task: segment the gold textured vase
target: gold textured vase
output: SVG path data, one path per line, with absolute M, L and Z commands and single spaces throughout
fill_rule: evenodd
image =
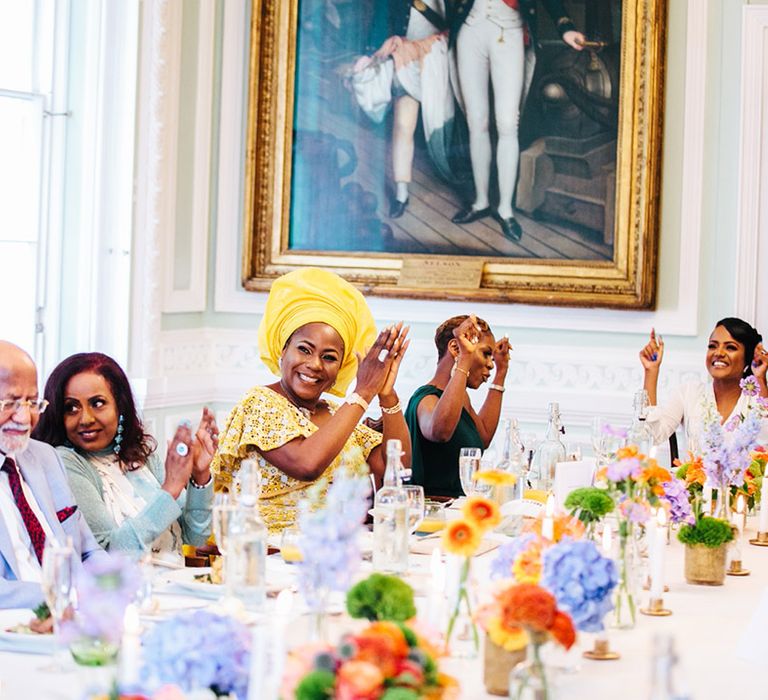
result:
M 508 696 L 509 690 L 509 679 L 510 673 L 515 666 L 526 659 L 526 648 L 515 651 L 508 651 L 492 641 L 486 633 L 485 640 L 484 663 L 484 684 L 488 693 L 492 695 L 503 696 Z
M 722 544 L 716 547 L 711 547 L 701 544 L 685 545 L 685 578 L 688 583 L 702 585 L 723 585 L 725 577 L 727 544 Z

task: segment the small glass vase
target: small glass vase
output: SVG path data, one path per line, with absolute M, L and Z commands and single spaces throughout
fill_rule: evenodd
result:
M 542 648 L 547 639 L 547 635 L 540 633 L 531 633 L 531 640 L 527 649 L 527 657 L 525 662 L 515 667 L 510 674 L 509 685 L 509 700 L 556 700 L 556 691 L 549 671 L 542 658 Z
M 117 659 L 119 647 L 116 645 L 98 638 L 80 638 L 70 644 L 69 650 L 78 668 L 84 697 L 90 697 L 96 695 L 109 695 L 115 687 L 117 682 Z
M 445 647 L 450 656 L 458 658 L 477 658 L 479 651 L 479 631 L 473 616 L 474 604 L 471 569 L 471 557 L 449 555 L 447 559 L 448 605 L 449 615 L 445 638 Z
M 328 623 L 328 614 L 330 591 L 324 587 L 313 592 L 306 597 L 306 601 L 309 613 L 309 642 L 322 642 L 324 643 L 329 641 Z
M 729 523 L 731 522 L 731 495 L 730 486 L 726 480 L 722 480 L 717 489 L 717 510 L 714 517 L 724 520 Z
M 614 592 L 614 607 L 611 626 L 620 629 L 630 629 L 635 628 L 640 588 L 640 579 L 642 570 L 636 530 L 633 523 L 628 520 L 621 520 L 619 524 L 619 549 L 617 563 L 619 580 Z

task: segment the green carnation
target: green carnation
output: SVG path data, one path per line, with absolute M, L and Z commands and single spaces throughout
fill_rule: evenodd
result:
M 727 521 L 710 517 L 702 517 L 696 524 L 692 525 L 686 524 L 681 527 L 678 536 L 679 541 L 687 545 L 701 544 L 711 548 L 717 547 L 731 541 L 734 536 L 732 527 Z
M 614 501 L 607 492 L 603 489 L 595 487 L 582 487 L 574 490 L 569 493 L 565 501 L 565 507 L 569 510 L 572 515 L 576 515 L 578 519 L 587 524 L 599 521 L 603 517 L 614 509 Z
M 416 615 L 416 611 L 412 588 L 398 577 L 375 573 L 358 583 L 347 592 L 346 605 L 349 615 L 354 618 L 365 618 L 371 621 L 380 620 L 387 620 L 399 622 L 410 619 Z
M 335 684 L 335 674 L 326 670 L 315 670 L 304 676 L 297 686 L 295 694 L 296 700 L 327 700 L 332 697 Z

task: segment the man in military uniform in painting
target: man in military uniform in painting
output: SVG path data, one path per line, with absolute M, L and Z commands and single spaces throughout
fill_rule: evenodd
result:
M 369 47 L 377 51 L 389 37 L 401 37 L 413 41 L 423 40 L 447 30 L 444 0 L 376 0 Z M 418 100 L 395 83 L 393 87 L 394 115 L 392 141 L 392 162 L 395 192 L 390 208 L 390 218 L 398 218 L 404 213 L 408 202 L 408 186 L 412 178 L 412 165 L 414 153 L 414 136 L 417 125 L 420 105 Z
M 451 46 L 455 47 L 460 91 L 469 128 L 472 169 L 475 186 L 475 200 L 472 205 L 462 209 L 452 218 L 453 223 L 466 224 L 491 215 L 489 188 L 492 157 L 489 127 L 489 79 L 493 86 L 495 120 L 498 137 L 496 156 L 499 193 L 499 202 L 495 216 L 505 237 L 515 241 L 521 238 L 522 230 L 514 215 L 512 204 L 517 177 L 519 157 L 518 124 L 526 78 L 526 47 L 536 47 L 538 23 L 536 0 L 455 0 L 449 16 Z M 542 4 L 552 18 L 564 42 L 575 50 L 582 50 L 585 39 L 566 13 L 561 0 L 542 0 Z

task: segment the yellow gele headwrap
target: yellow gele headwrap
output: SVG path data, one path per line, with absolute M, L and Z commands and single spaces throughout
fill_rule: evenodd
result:
M 338 396 L 344 396 L 347 388 L 356 375 L 357 365 L 355 353 L 364 353 L 376 339 L 376 329 L 372 315 L 364 297 L 355 287 L 334 273 L 319 268 L 305 268 L 286 274 L 275 280 L 272 285 L 258 332 L 258 344 L 261 359 L 274 374 L 280 376 L 279 361 L 283 349 L 290 336 L 299 328 L 307 324 L 320 322 L 328 324 L 338 332 L 344 343 L 344 357 L 335 383 L 329 392 Z

